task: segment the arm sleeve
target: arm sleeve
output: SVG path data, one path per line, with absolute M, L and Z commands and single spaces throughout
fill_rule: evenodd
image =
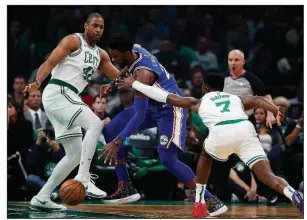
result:
M 167 97 L 169 93 L 161 89 L 146 85 L 138 81 L 134 81 L 133 85 L 132 83 L 132 88 L 133 88 L 142 93 L 150 98 L 155 100 L 159 102 L 166 103 Z
M 134 102 L 134 109 L 135 113 L 134 115 L 124 129 L 119 135 L 118 137 L 123 141 L 132 134 L 138 128 L 140 124 L 144 121 L 146 113 L 148 106 L 148 98 L 141 98 L 135 97 Z
M 258 77 L 251 73 L 247 72 L 245 76 L 245 77 L 250 83 L 252 89 L 254 93 L 254 95 L 263 96 L 268 95 L 267 89 L 266 88 L 264 84 Z

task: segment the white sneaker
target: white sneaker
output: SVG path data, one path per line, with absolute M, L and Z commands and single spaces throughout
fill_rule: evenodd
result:
M 42 199 L 37 196 L 34 196 L 31 200 L 29 206 L 29 208 L 33 210 L 46 212 L 59 211 L 64 211 L 68 209 L 65 206 L 61 205 L 59 205 L 53 202 L 50 198 L 46 199 Z
M 86 194 L 88 197 L 95 198 L 99 198 L 97 199 L 103 198 L 107 196 L 107 193 L 101 190 L 97 187 L 95 186 L 94 181 L 94 180 L 98 179 L 98 175 L 89 173 L 85 174 L 78 175 L 73 179 L 80 181 L 84 186 L 86 190 Z

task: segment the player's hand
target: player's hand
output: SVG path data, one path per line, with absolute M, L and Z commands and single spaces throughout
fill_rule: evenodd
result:
M 273 114 L 268 112 L 268 114 L 266 118 L 266 126 L 272 129 L 272 126 L 276 123 L 276 119 L 274 115 Z
M 278 106 L 278 112 L 276 118 L 278 126 L 281 126 L 281 122 L 284 118 L 285 117 L 285 113 L 284 109 L 280 106 Z
M 37 91 L 36 90 L 40 87 L 40 83 L 37 81 L 34 82 L 26 86 L 23 92 L 23 93 L 25 96 L 27 92 Z
M 125 78 L 120 78 L 116 80 L 116 85 L 120 88 L 132 88 L 132 84 L 133 84 L 135 80 L 132 76 L 128 76 Z
M 104 97 L 106 96 L 108 92 L 112 91 L 112 88 L 113 84 L 111 83 L 103 85 L 100 86 L 100 98 Z
M 125 66 L 124 68 L 120 70 L 120 73 L 118 78 L 122 78 L 130 75 L 130 73 L 128 69 L 128 66 Z
M 256 192 L 256 191 L 251 190 L 249 191 L 248 191 L 244 197 L 245 200 L 247 197 L 248 201 L 255 201 L 259 196 Z
M 117 153 L 119 149 L 119 145 L 112 141 L 104 146 L 103 148 L 99 149 L 99 151 L 102 151 L 101 155 L 97 158 L 99 159 L 105 156 L 105 158 L 104 163 L 107 164 L 109 160 L 109 165 L 112 165 L 114 161 L 116 166 L 117 162 L 116 158 L 117 154 Z

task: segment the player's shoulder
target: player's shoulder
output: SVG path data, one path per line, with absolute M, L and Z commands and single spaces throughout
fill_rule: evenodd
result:
M 110 59 L 109 54 L 106 52 L 107 51 L 97 46 L 97 48 L 99 52 L 101 59 L 101 60 L 108 59 L 109 60 Z

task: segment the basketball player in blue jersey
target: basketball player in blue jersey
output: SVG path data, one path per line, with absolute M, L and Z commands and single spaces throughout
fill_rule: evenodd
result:
M 158 127 L 159 133 L 159 143 L 158 150 L 161 163 L 174 175 L 191 189 L 196 189 L 196 182 L 195 175 L 189 167 L 179 161 L 177 157 L 177 149 L 184 150 L 186 126 L 187 109 L 175 107 L 171 105 L 158 102 L 145 96 L 141 92 L 136 92 L 133 106 L 125 109 L 106 125 L 103 129 L 103 133 L 107 143 L 102 150 L 104 152 L 98 157 L 106 156 L 105 163 L 116 161 L 116 171 L 119 182 L 117 191 L 114 194 L 103 199 L 104 203 L 129 203 L 139 200 L 140 196 L 136 190 L 132 185 L 127 171 L 122 143 L 135 131 L 154 127 Z M 119 33 L 112 35 L 108 42 L 109 53 L 113 62 L 122 68 L 127 66 L 130 73 L 139 81 L 145 84 L 150 85 L 173 94 L 184 96 L 178 87 L 175 80 L 166 70 L 153 55 L 139 45 L 134 45 L 133 41 L 128 33 Z M 206 191 L 204 196 L 208 204 L 208 210 L 213 217 L 227 211 L 227 207 L 216 197 Z

